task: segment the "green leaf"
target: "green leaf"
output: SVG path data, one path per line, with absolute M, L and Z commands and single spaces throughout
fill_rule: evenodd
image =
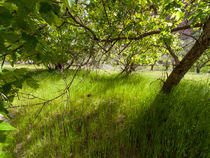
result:
M 32 51 L 36 46 L 38 42 L 38 41 L 35 36 L 29 35 L 25 33 L 23 33 L 22 36 L 22 38 L 26 41 L 24 45 L 24 48 L 28 51 Z
M 16 33 L 12 32 L 1 32 L 2 36 L 9 42 L 13 42 L 17 41 L 18 37 L 19 37 Z
M 0 27 L 1 25 L 5 26 L 9 26 L 13 17 L 12 16 L 9 10 L 5 8 L 0 6 Z
M 130 23 L 126 26 L 126 30 L 127 32 L 131 30 L 134 25 L 131 23 Z
M 74 6 L 75 4 L 75 0 L 68 0 L 68 3 L 70 7 Z
M 30 24 L 27 23 L 26 20 L 22 19 L 24 18 L 20 16 L 15 18 L 15 24 L 14 22 L 13 27 L 17 29 L 17 28 L 20 29 L 24 30 L 25 31 L 30 31 L 31 27 Z
M 26 84 L 30 87 L 34 89 L 40 88 L 39 87 L 39 85 L 35 79 L 31 78 L 30 78 L 26 80 Z
M 2 36 L 1 35 L 0 33 L 0 53 L 5 51 L 6 49 L 4 44 L 4 40 Z
M 12 87 L 11 83 L 6 83 L 8 84 L 5 84 L 1 87 L 2 91 L 3 94 L 7 95 L 10 91 Z
M 52 9 L 52 7 L 49 3 L 45 2 L 41 2 L 40 5 L 39 11 L 41 14 L 45 14 L 49 13 Z
M 8 114 L 8 112 L 6 108 L 4 107 L 8 106 L 8 102 L 4 101 L 0 101 L 0 113 L 4 115 L 4 116 Z M 0 97 L 4 97 L 2 96 L 0 96 Z M 2 94 L 1 93 L 1 95 L 2 95 Z
M 44 20 L 50 25 L 55 24 L 56 24 L 57 20 L 57 16 L 55 15 L 59 15 L 59 6 L 54 6 L 56 5 L 51 6 L 49 3 L 45 2 L 41 2 L 40 5 L 39 12 Z
M 0 131 L 0 144 L 5 142 L 6 140 L 6 134 L 2 131 Z
M 15 128 L 8 123 L 5 122 L 1 120 L 0 123 L 0 131 L 7 131 L 12 130 L 16 130 L 16 128 Z
M 7 0 L 7 1 L 15 4 L 18 8 L 19 15 L 20 13 L 22 17 L 23 16 L 27 16 L 29 13 L 33 12 L 36 6 L 37 0 L 31 0 L 33 1 L 25 0 Z
M 172 8 L 180 8 L 182 5 L 179 3 L 175 1 L 172 2 L 167 5 L 166 4 L 165 10 L 168 10 Z
M 110 1 L 114 4 L 116 1 L 117 0 L 112 0 Z
M 60 6 L 55 4 L 52 4 L 52 10 L 58 17 L 60 13 Z

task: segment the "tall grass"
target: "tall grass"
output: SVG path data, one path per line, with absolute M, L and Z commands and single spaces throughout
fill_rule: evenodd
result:
M 80 158 L 91 157 L 96 158 L 101 157 L 126 158 L 130 157 L 151 158 L 168 158 L 199 157 L 206 158 L 210 157 L 210 128 L 209 83 L 206 81 L 192 81 L 186 80 L 182 82 L 168 95 L 160 93 L 161 84 L 153 81 L 158 77 L 151 74 L 134 74 L 128 78 L 114 74 L 109 75 L 101 73 L 98 74 L 94 73 L 89 74 L 85 71 L 81 71 L 77 76 L 70 90 L 70 101 L 65 96 L 45 105 L 37 118 L 36 117 L 42 105 L 15 109 L 10 111 L 14 117 L 12 124 L 19 130 L 10 134 L 15 137 L 9 144 L 7 150 L 11 157 L 37 157 L 41 158 L 52 157 L 68 158 L 71 157 Z M 34 91 L 25 85 L 21 91 L 25 93 L 31 93 L 42 98 L 49 99 L 55 97 L 65 85 L 61 75 L 55 72 L 50 73 L 43 71 L 35 74 L 34 77 L 40 81 L 40 88 Z M 17 97 L 13 104 L 17 105 L 30 104 L 40 102 L 40 99 L 25 99 L 20 95 L 20 101 Z M 73 71 L 66 74 L 68 82 L 73 77 Z

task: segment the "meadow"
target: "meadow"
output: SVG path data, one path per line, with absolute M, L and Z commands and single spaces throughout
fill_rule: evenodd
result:
M 159 80 L 164 78 L 163 72 L 158 72 L 142 71 L 135 73 L 128 77 L 124 76 L 119 76 L 117 72 L 106 73 L 101 70 L 87 71 L 83 70 L 78 73 L 68 92 L 68 97 L 65 95 L 45 104 L 36 104 L 55 97 L 61 94 L 66 84 L 71 81 L 76 70 L 71 70 L 62 74 L 58 72 L 49 72 L 43 69 L 34 70 L 34 79 L 39 80 L 39 88 L 35 90 L 30 88 L 25 84 L 18 94 L 13 102 L 13 106 L 21 106 L 25 105 L 25 107 L 10 108 L 11 124 L 18 129 L 9 133 L 11 137 L 8 140 L 8 147 L 4 149 L 8 154 L 9 157 L 29 157 L 46 158 L 50 157 L 63 158 L 67 158 L 71 157 L 78 158 L 138 158 L 206 158 L 210 157 L 210 107 L 209 74 L 202 74 L 188 73 L 179 85 L 173 89 L 171 93 L 167 95 L 160 92 L 162 81 Z

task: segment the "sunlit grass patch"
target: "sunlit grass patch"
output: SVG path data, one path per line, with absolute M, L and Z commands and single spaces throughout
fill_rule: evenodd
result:
M 66 96 L 60 98 L 46 104 L 38 116 L 37 115 L 43 105 L 32 106 L 18 109 L 10 112 L 15 114 L 12 124 L 20 130 L 13 132 L 14 139 L 9 145 L 8 152 L 14 153 L 14 157 L 104 157 L 181 157 L 208 157 L 209 134 L 210 130 L 208 123 L 210 120 L 210 110 L 208 105 L 209 99 L 209 92 L 208 81 L 184 80 L 167 96 L 160 93 L 161 84 L 158 80 L 160 73 L 141 72 L 134 74 L 129 77 L 121 76 L 115 73 L 107 74 L 101 72 L 97 74 L 93 72 L 89 74 L 85 71 L 81 71 L 77 76 L 70 89 L 68 103 Z M 34 91 L 25 85 L 21 91 L 25 93 L 32 93 L 36 96 L 46 99 L 50 99 L 60 94 L 61 90 L 65 88 L 65 83 L 61 74 L 57 72 L 51 72 L 43 71 L 39 73 L 37 71 L 34 78 L 40 81 L 40 88 Z M 13 104 L 18 105 L 31 104 L 40 102 L 43 100 L 22 98 L 21 94 L 16 98 Z M 75 70 L 65 73 L 68 82 L 71 80 Z

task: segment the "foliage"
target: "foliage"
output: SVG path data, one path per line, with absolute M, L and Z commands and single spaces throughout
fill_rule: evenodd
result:
M 0 105 L 1 112 L 4 116 L 8 116 L 5 107 L 9 106 L 18 90 L 22 88 L 22 84 L 25 82 L 32 87 L 36 88 L 37 84 L 25 70 L 17 70 L 11 71 L 2 70 L 5 60 L 8 60 L 12 66 L 17 61 L 25 61 L 32 60 L 40 64 L 47 66 L 50 64 L 66 64 L 68 66 L 74 65 L 80 67 L 90 63 L 100 63 L 104 56 L 109 58 L 111 54 L 117 55 L 109 52 L 117 45 L 124 46 L 130 42 L 136 41 L 125 53 L 123 60 L 130 58 L 130 55 L 137 52 L 145 52 L 146 48 L 150 49 L 148 54 L 143 53 L 139 55 L 132 55 L 131 63 L 148 63 L 157 58 L 162 51 L 156 50 L 151 44 L 157 40 L 161 40 L 170 44 L 175 40 L 174 33 L 180 30 L 188 29 L 192 27 L 201 27 L 209 15 L 210 9 L 207 1 L 196 0 L 192 2 L 189 0 L 182 1 L 166 0 L 161 1 L 153 0 L 143 0 L 139 1 L 133 0 L 112 0 L 108 1 L 86 0 L 77 1 L 71 0 L 35 0 L 31 1 L 27 0 L 0 0 L 0 60 L 1 58 L 0 91 L 1 96 Z M 5 127 L 4 122 L 0 127 L 1 128 Z M 186 22 L 185 28 L 181 25 Z M 154 36 L 158 34 L 158 39 Z M 188 21 L 192 21 L 189 25 Z
M 82 34 L 82 30 L 80 36 L 76 36 L 73 29 L 70 27 L 66 26 L 64 30 L 59 29 L 48 31 L 47 32 L 43 35 L 42 36 L 43 40 L 38 45 L 38 59 L 36 56 L 32 58 L 31 59 L 37 63 L 41 63 L 45 65 L 47 68 L 50 65 L 63 64 L 63 67 L 65 64 L 67 68 L 68 67 L 72 66 L 72 64 L 76 65 L 80 65 L 83 61 L 84 59 L 88 58 L 89 54 L 93 53 L 91 52 L 91 48 L 93 44 L 85 34 Z M 47 30 L 51 29 L 47 28 Z
M 39 88 L 38 87 L 37 81 L 32 78 L 32 72 L 31 72 L 26 69 L 22 68 L 23 69 L 16 69 L 12 71 L 6 70 L 4 69 L 0 74 L 0 111 L 1 117 L 3 117 L 7 119 L 11 119 L 10 118 L 8 115 L 8 110 L 5 108 L 12 106 L 12 104 L 11 104 L 15 96 L 20 89 L 22 89 L 22 85 L 24 82 L 29 86 L 35 89 L 35 88 Z M 4 143 L 6 142 L 7 132 L 10 130 L 16 130 L 15 128 L 11 126 L 11 125 L 3 120 L 0 120 L 0 154 L 3 154 L 1 150 L 1 148 L 3 145 L 7 145 Z
M 9 58 L 12 64 L 18 60 L 35 60 L 46 65 L 59 62 L 65 63 L 74 58 L 82 55 L 84 59 L 93 52 L 89 49 L 94 41 L 98 43 L 93 48 L 100 48 L 102 53 L 105 50 L 104 55 L 111 50 L 112 45 L 118 44 L 121 45 L 130 41 L 134 41 L 149 37 L 147 40 L 153 35 L 158 34 L 160 39 L 169 43 L 172 43 L 174 39 L 172 32 L 174 28 L 187 22 L 187 18 L 192 21 L 192 25 L 204 22 L 209 13 L 208 2 L 197 0 L 192 3 L 188 0 L 184 2 L 180 0 L 175 1 L 171 0 L 158 1 L 154 0 L 144 0 L 140 1 L 130 0 L 124 0 L 120 1 L 116 0 L 108 1 L 103 0 L 99 1 L 90 1 L 84 0 L 80 1 L 68 0 L 58 0 L 54 1 L 48 0 L 35 0 L 31 3 L 26 0 L 2 0 L 0 4 L 1 9 L 0 16 L 1 20 L 0 37 L 0 47 L 2 58 L 6 57 Z M 138 46 L 140 42 L 136 42 L 134 47 Z
M 206 64 L 208 66 L 210 59 L 210 49 L 207 49 L 201 57 L 197 60 L 195 64 L 196 68 L 196 72 L 199 73 L 201 68 L 203 68 Z

